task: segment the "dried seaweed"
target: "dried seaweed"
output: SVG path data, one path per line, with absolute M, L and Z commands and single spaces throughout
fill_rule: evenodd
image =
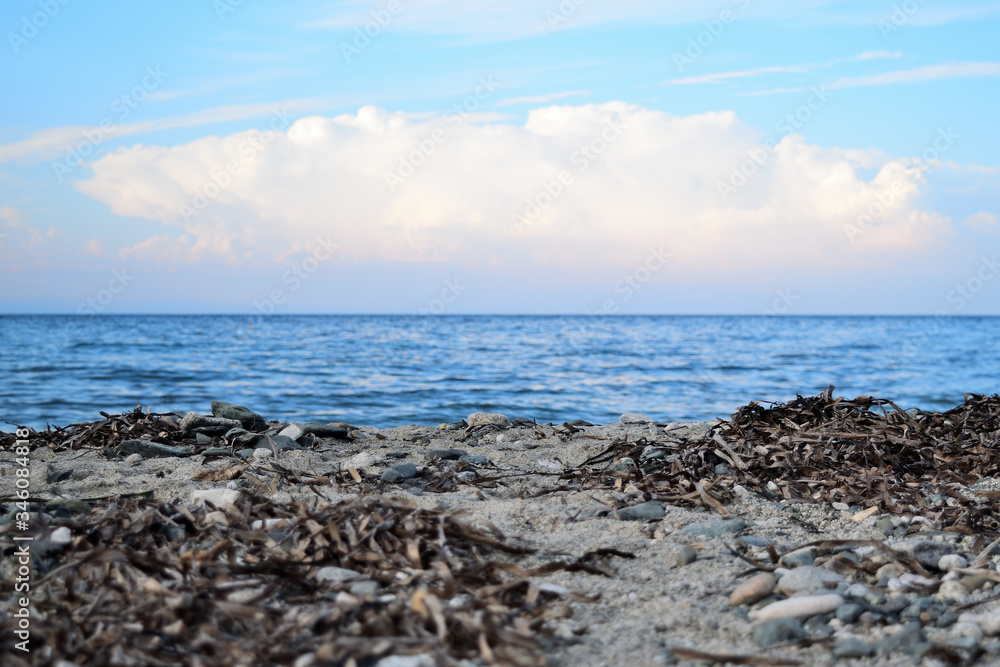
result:
M 460 516 L 377 498 L 362 498 L 327 504 L 296 502 L 280 506 L 263 497 L 244 495 L 237 505 L 215 510 L 140 499 L 114 502 L 71 527 L 77 536 L 55 564 L 39 568 L 39 581 L 33 583 L 34 634 L 44 645 L 32 649 L 33 664 L 54 665 L 65 659 L 79 664 L 206 665 L 292 664 L 300 655 L 313 652 L 319 665 L 359 665 L 390 654 L 429 653 L 444 665 L 479 657 L 495 665 L 541 666 L 543 647 L 553 643 L 545 621 L 555 608 L 566 614 L 564 598 L 590 601 L 549 586 L 532 584 L 530 577 L 562 569 L 611 574 L 606 558 L 632 556 L 612 549 L 589 553 L 574 560 L 550 562 L 539 568 L 523 568 L 517 564 L 534 553 L 532 547 L 511 543 L 488 528 L 470 524 Z M 327 566 L 351 571 L 339 584 L 316 576 Z M 21 664 L 11 642 L 0 646 L 3 664 Z M 368 590 L 351 589 L 358 579 L 370 581 Z
M 884 513 L 921 515 L 947 531 L 996 536 L 1000 527 L 990 493 L 968 492 L 967 487 L 983 478 L 1000 476 L 1000 396 L 966 395 L 964 404 L 946 412 L 902 411 L 892 400 L 863 397 L 852 400 L 833 397 L 833 387 L 818 395 L 769 406 L 754 402 L 740 408 L 729 420 L 720 422 L 704 437 L 682 442 L 619 441 L 561 478 L 584 488 L 621 488 L 626 481 L 642 492 L 645 500 L 656 499 L 670 504 L 709 507 L 723 514 L 738 484 L 769 499 L 803 503 L 834 502 L 875 508 Z M 641 462 L 632 474 L 610 466 L 626 457 Z M 659 459 L 647 455 L 658 450 Z

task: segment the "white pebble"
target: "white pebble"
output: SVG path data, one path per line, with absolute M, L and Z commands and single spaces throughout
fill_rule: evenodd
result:
M 840 595 L 834 594 L 824 595 L 795 597 L 773 603 L 758 610 L 752 611 L 748 614 L 751 620 L 762 621 L 784 618 L 802 618 L 829 613 L 834 611 L 845 602 Z
M 957 603 L 963 603 L 968 599 L 969 595 L 968 589 L 958 581 L 952 580 L 943 582 L 938 590 L 932 597 L 942 600 L 949 599 Z
M 506 434 L 500 434 L 496 435 L 496 442 L 501 443 L 506 442 L 508 439 Z
M 374 464 L 374 459 L 368 452 L 362 452 L 346 460 L 343 464 L 343 469 L 353 468 L 358 469 L 364 469 L 370 467 Z
M 71 532 L 69 528 L 65 526 L 61 526 L 52 531 L 49 539 L 56 544 L 65 545 L 70 543 L 72 539 Z
M 330 583 L 334 585 L 362 578 L 365 576 L 360 573 L 349 569 L 332 566 L 326 566 L 318 570 L 314 579 L 319 583 Z
M 262 460 L 273 456 L 273 451 L 268 448 L 256 448 L 253 453 L 253 458 L 256 460 Z
M 229 526 L 229 520 L 225 513 L 220 511 L 213 511 L 206 514 L 205 519 L 207 524 L 216 524 L 222 526 Z
M 983 632 L 979 624 L 972 622 L 957 622 L 950 628 L 949 635 L 953 638 L 972 638 L 980 642 L 983 636 Z
M 994 613 L 990 614 L 984 614 L 978 617 L 978 625 L 984 634 L 990 636 L 1000 635 L 1000 614 Z
M 217 489 L 199 490 L 192 491 L 192 497 L 191 504 L 195 506 L 204 505 L 206 501 L 219 508 L 234 507 L 240 496 L 240 492 L 235 490 L 216 488 Z
M 956 554 L 947 554 L 940 557 L 938 564 L 938 569 L 942 571 L 949 572 L 952 570 L 967 567 L 967 561 L 963 556 Z
M 140 464 L 144 460 L 141 454 L 133 453 L 125 458 L 125 462 L 129 464 L 134 466 Z
M 303 435 L 303 431 L 298 424 L 292 423 L 279 432 L 278 435 L 286 436 L 296 440 Z

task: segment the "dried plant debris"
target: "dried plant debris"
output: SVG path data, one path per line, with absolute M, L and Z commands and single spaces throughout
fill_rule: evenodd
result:
M 681 443 L 661 443 L 640 438 L 637 442 L 620 441 L 563 476 L 562 487 L 633 489 L 637 502 L 657 500 L 670 504 L 709 507 L 723 513 L 738 486 L 770 499 L 806 503 L 826 502 L 874 508 L 883 513 L 921 515 L 943 529 L 968 534 L 996 535 L 1000 524 L 993 508 L 996 492 L 967 490 L 982 478 L 1000 477 L 1000 396 L 966 395 L 964 404 L 946 412 L 903 411 L 890 400 L 862 397 L 852 400 L 834 398 L 832 386 L 820 395 L 767 406 L 755 401 L 741 408 L 727 421 L 722 421 L 705 436 Z
M 265 498 L 243 494 L 234 504 L 193 508 L 143 499 L 119 500 L 69 525 L 74 538 L 59 555 L 35 560 L 33 636 L 44 644 L 32 649 L 32 665 L 57 665 L 62 659 L 83 665 L 288 665 L 311 653 L 316 665 L 369 665 L 387 655 L 430 654 L 443 666 L 478 657 L 490 664 L 532 666 L 543 664 L 543 651 L 554 644 L 547 621 L 572 614 L 567 601 L 593 601 L 531 578 L 561 569 L 611 575 L 609 559 L 632 555 L 611 549 L 588 553 L 575 560 L 549 560 L 538 569 L 523 565 L 535 550 L 509 541 L 492 526 L 473 525 L 461 516 L 376 498 L 351 499 L 334 504 L 298 502 L 280 506 Z M 0 648 L 3 665 L 27 664 L 13 647 L 10 617 L 3 620 L 5 642 Z

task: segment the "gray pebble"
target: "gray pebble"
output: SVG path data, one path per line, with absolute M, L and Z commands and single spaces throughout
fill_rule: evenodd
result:
M 464 455 L 457 460 L 461 463 L 466 463 L 478 466 L 486 466 L 490 464 L 490 461 L 488 457 L 479 455 Z
M 287 451 L 302 450 L 305 448 L 289 436 L 277 435 L 272 436 L 277 451 Z
M 865 610 L 864 606 L 860 604 L 848 602 L 840 606 L 836 611 L 836 618 L 842 622 L 848 624 L 853 624 Z
M 683 545 L 677 555 L 677 566 L 682 567 L 691 564 L 697 560 L 698 554 L 697 550 L 687 545 Z
M 617 510 L 619 518 L 626 521 L 649 521 L 662 519 L 666 513 L 663 504 L 657 501 L 652 501 Z
M 200 454 L 207 457 L 212 456 L 232 456 L 232 453 L 230 449 L 218 447 L 212 447 L 202 450 Z
M 505 429 L 511 427 L 511 421 L 507 416 L 499 413 L 493 413 L 477 412 L 469 415 L 466 420 L 470 428 L 474 428 L 490 425 Z
M 124 440 L 115 450 L 119 455 L 124 456 L 131 454 L 138 454 L 145 458 L 156 458 L 185 457 L 191 455 L 190 449 L 160 444 L 145 440 Z
M 782 566 L 788 568 L 793 568 L 801 566 L 809 566 L 813 565 L 814 561 L 813 555 L 809 549 L 801 549 L 785 555 L 779 561 Z
M 904 625 L 903 629 L 896 633 L 885 637 L 876 644 L 876 650 L 879 655 L 884 656 L 900 652 L 908 654 L 912 654 L 919 644 L 925 641 L 925 637 L 919 623 L 912 622 Z
M 266 421 L 262 416 L 251 410 L 243 406 L 218 400 L 213 400 L 211 405 L 213 416 L 228 419 L 234 419 L 238 421 L 247 429 L 251 431 L 263 431 L 267 426 Z
M 407 462 L 399 464 L 387 469 L 383 472 L 381 477 L 382 481 L 390 483 L 406 479 L 411 479 L 417 476 L 417 468 L 415 464 Z
M 693 535 L 712 538 L 730 534 L 734 534 L 745 529 L 747 525 L 745 520 L 739 518 L 726 520 L 719 520 L 689 525 L 682 529 L 685 533 Z
M 942 556 L 955 553 L 957 549 L 954 544 L 947 542 L 938 542 L 930 540 L 911 539 L 898 542 L 892 545 L 893 550 L 903 555 L 916 559 L 922 566 L 936 570 Z
M 873 652 L 873 647 L 867 642 L 857 637 L 844 637 L 835 642 L 832 653 L 835 658 L 858 658 L 870 656 Z
M 786 618 L 781 618 L 760 623 L 754 626 L 752 633 L 754 643 L 759 647 L 766 648 L 781 643 L 810 638 L 809 634 L 798 619 Z
M 209 436 L 203 433 L 196 433 L 196 444 L 201 445 L 209 445 L 212 441 L 212 437 Z

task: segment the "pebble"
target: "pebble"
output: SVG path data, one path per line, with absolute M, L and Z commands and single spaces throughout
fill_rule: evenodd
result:
M 335 585 L 364 578 L 364 575 L 355 571 L 349 569 L 331 566 L 326 566 L 318 570 L 315 576 L 315 580 L 319 583 L 328 583 Z
M 638 413 L 625 413 L 620 416 L 619 423 L 622 424 L 645 424 L 654 423 L 653 419 L 644 414 Z
M 71 530 L 65 526 L 61 526 L 53 530 L 49 538 L 51 542 L 61 545 L 68 545 L 72 540 Z
M 937 568 L 938 564 L 943 556 L 955 553 L 957 549 L 955 545 L 949 542 L 938 542 L 929 540 L 909 539 L 890 544 L 893 550 L 901 554 L 915 559 L 923 566 L 927 568 Z
M 752 604 L 763 599 L 772 593 L 777 582 L 776 578 L 770 572 L 762 572 L 741 583 L 735 588 L 730 597 L 730 603 L 735 606 Z
M 292 440 L 296 440 L 301 437 L 304 433 L 300 425 L 295 423 L 292 423 L 287 426 L 278 433 L 279 436 L 285 436 L 291 438 Z
M 983 633 L 988 636 L 993 636 L 1000 635 L 1000 613 L 994 613 L 981 615 L 976 619 Z
M 212 437 L 203 433 L 196 433 L 196 444 L 201 445 L 209 445 L 212 441 Z
M 906 623 L 899 632 L 888 636 L 879 641 L 875 646 L 876 650 L 879 655 L 888 655 L 893 653 L 902 652 L 911 654 L 917 649 L 917 645 L 925 641 L 925 636 L 918 622 Z
M 342 469 L 346 470 L 350 468 L 361 469 L 365 469 L 374 465 L 374 459 L 368 452 L 362 452 L 347 459 L 342 465 Z
M 254 459 L 258 461 L 266 459 L 272 457 L 274 453 L 270 448 L 261 447 L 254 450 L 252 455 Z
M 950 600 L 956 603 L 963 603 L 969 599 L 969 591 L 960 581 L 943 581 L 933 597 L 940 600 Z
M 240 492 L 233 489 L 218 489 L 198 490 L 193 490 L 192 495 L 191 504 L 195 506 L 204 505 L 207 501 L 218 508 L 234 507 L 240 496 Z
M 131 465 L 135 466 L 140 464 L 144 459 L 142 455 L 137 453 L 134 453 L 129 455 L 125 458 L 125 462 Z
M 471 465 L 482 466 L 486 466 L 490 464 L 490 461 L 488 457 L 479 455 L 464 455 L 457 460 L 461 463 L 467 463 Z
M 840 595 L 834 594 L 796 597 L 772 603 L 762 608 L 749 613 L 750 620 L 758 620 L 762 621 L 785 618 L 804 618 L 834 612 L 844 601 Z
M 783 567 L 789 568 L 793 568 L 801 566 L 811 566 L 814 562 L 814 556 L 810 549 L 800 549 L 782 556 L 779 562 Z
M 738 533 L 746 528 L 746 521 L 740 518 L 725 520 L 719 520 L 702 523 L 692 524 L 683 528 L 682 531 L 689 534 L 709 538 Z
M 119 455 L 126 456 L 133 454 L 139 454 L 145 458 L 159 458 L 182 457 L 191 456 L 190 449 L 160 444 L 145 440 L 123 440 L 115 450 Z
M 389 468 L 384 471 L 381 476 L 382 481 L 390 483 L 406 479 L 411 479 L 417 476 L 417 468 L 415 464 L 407 462 L 396 465 Z
M 666 514 L 663 504 L 657 501 L 656 500 L 617 510 L 618 518 L 625 521 L 649 521 L 662 519 Z
M 219 400 L 212 400 L 211 407 L 213 416 L 228 419 L 238 420 L 245 429 L 252 431 L 261 431 L 267 428 L 266 420 L 259 414 L 243 406 Z
M 475 412 L 468 416 L 467 421 L 469 428 L 475 428 L 485 426 L 496 426 L 502 428 L 510 428 L 511 422 L 509 418 L 504 414 L 496 413 Z
M 837 619 L 847 624 L 851 624 L 855 622 L 865 610 L 864 606 L 860 604 L 848 602 L 840 606 L 836 611 L 835 615 Z
M 791 618 L 780 618 L 756 624 L 752 631 L 753 642 L 762 649 L 781 643 L 809 638 L 809 634 L 798 619 Z
M 937 566 L 939 570 L 946 572 L 956 569 L 967 567 L 968 564 L 966 559 L 962 556 L 957 554 L 945 554 L 939 560 Z
M 375 667 L 435 667 L 436 663 L 433 658 L 425 654 L 406 656 L 395 655 L 384 658 L 375 663 Z
M 812 566 L 802 566 L 788 571 L 781 576 L 777 584 L 777 591 L 790 596 L 799 592 L 821 591 L 834 587 L 844 579 L 843 575 L 823 568 Z
M 981 588 L 991 581 L 991 579 L 983 575 L 971 575 L 960 578 L 958 581 L 969 590 L 977 590 Z
M 677 556 L 677 566 L 680 567 L 686 566 L 696 561 L 698 556 L 697 550 L 687 545 L 683 545 L 680 549 Z
M 835 658 L 858 658 L 871 656 L 874 650 L 871 644 L 857 637 L 844 637 L 837 640 L 834 645 L 832 653 Z
M 204 429 L 210 431 L 225 432 L 225 431 L 241 424 L 238 420 L 215 416 L 206 416 L 193 411 L 187 412 L 181 420 L 179 426 L 182 431 L 186 432 L 196 429 Z
M 465 449 L 452 448 L 446 449 L 433 449 L 425 453 L 425 458 L 428 460 L 458 460 L 469 454 Z

